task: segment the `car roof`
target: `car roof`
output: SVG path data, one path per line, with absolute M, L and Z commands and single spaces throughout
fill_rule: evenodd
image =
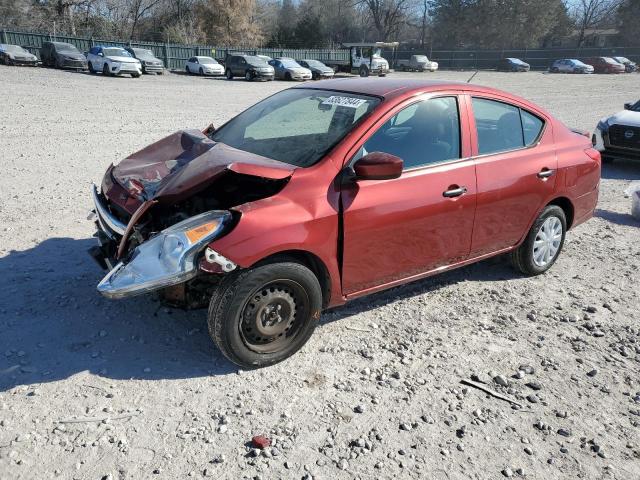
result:
M 193 58 L 197 58 L 199 59 L 204 58 L 213 59 L 212 57 L 208 56 L 196 56 Z
M 439 80 L 406 79 L 396 78 L 377 78 L 346 77 L 336 79 L 326 80 L 315 83 L 311 86 L 304 84 L 292 88 L 312 88 L 342 91 L 352 93 L 357 93 L 387 98 L 394 97 L 415 92 L 420 92 L 446 90 L 487 90 L 493 92 L 499 92 L 498 90 L 467 83 Z

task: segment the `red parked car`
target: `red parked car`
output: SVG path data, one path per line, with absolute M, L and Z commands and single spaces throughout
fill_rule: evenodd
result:
M 466 84 L 392 79 L 334 79 L 284 90 L 254 105 L 218 129 L 180 131 L 149 146 L 108 169 L 100 190 L 93 190 L 100 244 L 91 253 L 109 272 L 97 288 L 106 297 L 119 298 L 159 290 L 165 301 L 186 307 L 208 306 L 210 335 L 226 357 L 245 368 L 271 365 L 293 354 L 310 338 L 324 308 L 497 255 L 509 253 L 516 268 L 527 275 L 541 274 L 553 265 L 562 249 L 566 231 L 591 217 L 597 201 L 600 176 L 600 155 L 585 136 L 573 132 L 544 110 L 521 98 L 494 89 Z
M 625 73 L 625 66 L 612 58 L 608 57 L 592 57 L 583 61 L 588 65 L 594 66 L 594 73 Z

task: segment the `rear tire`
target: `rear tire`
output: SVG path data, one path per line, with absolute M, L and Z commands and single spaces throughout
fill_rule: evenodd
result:
M 567 229 L 566 216 L 562 208 L 555 205 L 545 207 L 530 229 L 523 243 L 511 253 L 511 260 L 514 267 L 525 275 L 532 276 L 542 274 L 552 267 L 561 253 L 564 243 Z
M 311 336 L 319 320 L 322 307 L 322 292 L 317 277 L 307 268 L 297 263 L 283 262 L 267 264 L 227 275 L 215 291 L 211 298 L 208 315 L 208 325 L 211 338 L 226 358 L 243 368 L 260 368 L 280 362 L 297 352 Z
M 227 69 L 225 73 L 225 75 L 228 80 L 232 80 L 233 78 L 233 74 L 231 70 L 229 69 Z

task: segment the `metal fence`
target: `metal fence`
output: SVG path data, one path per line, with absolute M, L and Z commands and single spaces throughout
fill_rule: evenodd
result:
M 38 56 L 41 45 L 47 41 L 56 41 L 70 43 L 77 47 L 81 52 L 86 52 L 94 45 L 129 46 L 152 50 L 156 56 L 164 61 L 166 67 L 173 70 L 182 70 L 188 58 L 199 55 L 210 56 L 223 61 L 228 53 L 243 52 L 249 54 L 259 54 L 274 57 L 313 58 L 318 59 L 344 61 L 349 61 L 349 51 L 345 49 L 308 49 L 268 48 L 244 46 L 182 45 L 178 44 L 98 39 L 6 30 L 0 30 L 0 43 L 19 44 Z M 623 56 L 640 63 L 640 47 L 618 47 L 606 48 L 593 48 L 570 49 L 562 48 L 509 50 L 436 50 L 430 51 L 412 50 L 384 51 L 383 55 L 393 64 L 397 59 L 405 59 L 414 54 L 427 54 L 429 58 L 438 62 L 441 69 L 460 70 L 495 69 L 498 60 L 508 57 L 515 57 L 529 63 L 534 70 L 546 70 L 554 60 L 564 58 L 585 58 L 595 56 Z
M 640 64 L 640 47 L 618 47 L 604 48 L 571 48 L 526 49 L 516 50 L 448 50 L 418 51 L 401 50 L 395 52 L 396 59 L 406 59 L 415 54 L 426 54 L 430 59 L 438 62 L 441 69 L 460 70 L 484 70 L 495 69 L 500 59 L 513 57 L 518 58 L 531 65 L 533 70 L 547 70 L 553 62 L 558 59 L 568 58 L 585 59 L 591 57 L 604 56 L 608 57 L 615 56 L 626 57 Z M 394 53 L 390 51 L 384 51 L 385 58 L 391 58 Z
M 0 30 L 0 43 L 16 44 L 23 47 L 39 57 L 39 51 L 43 43 L 49 41 L 63 42 L 72 44 L 82 52 L 86 52 L 92 47 L 98 45 L 142 48 L 152 50 L 155 56 L 163 60 L 166 67 L 172 70 L 184 70 L 185 63 L 191 56 L 211 56 L 219 60 L 224 60 L 228 53 L 242 52 L 248 54 L 256 54 L 267 55 L 271 57 L 320 58 L 336 60 L 348 60 L 349 54 L 348 50 L 325 49 L 302 49 L 262 48 L 239 46 L 185 45 L 165 43 L 130 41 L 109 40 L 27 32 Z

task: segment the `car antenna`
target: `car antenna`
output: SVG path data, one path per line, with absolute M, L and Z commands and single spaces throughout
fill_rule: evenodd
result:
M 479 72 L 479 70 L 476 70 L 473 74 L 467 81 L 466 83 L 470 83 L 473 79 Z

